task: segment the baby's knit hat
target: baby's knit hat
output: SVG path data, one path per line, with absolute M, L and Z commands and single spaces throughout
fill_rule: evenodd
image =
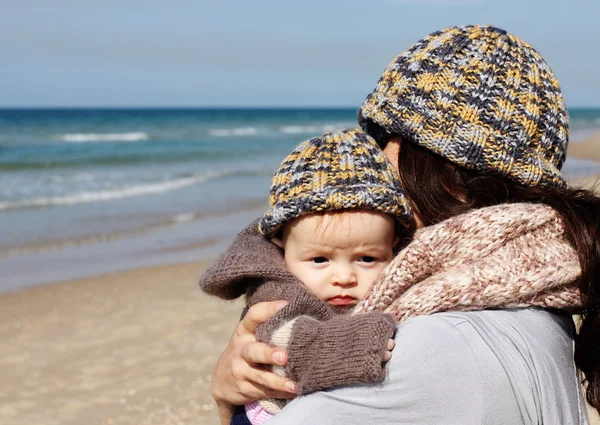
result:
M 472 25 L 448 28 L 431 34 L 395 58 L 383 73 L 374 92 L 369 95 L 358 111 L 359 125 L 368 132 L 368 121 L 376 123 L 389 133 L 397 134 L 463 167 L 483 172 L 497 172 L 525 186 L 547 186 L 562 187 L 566 185 L 560 171 L 565 159 L 568 141 L 568 115 L 559 84 L 549 66 L 533 47 L 506 31 L 489 26 Z
M 325 133 L 323 136 L 304 141 L 291 153 L 282 162 L 272 181 L 270 193 L 270 208 L 260 220 L 259 231 L 266 237 L 273 237 L 284 223 L 306 214 L 349 209 L 368 209 L 392 215 L 403 225 L 408 225 L 412 213 L 409 203 L 402 190 L 397 171 L 385 156 L 375 140 L 357 128 Z

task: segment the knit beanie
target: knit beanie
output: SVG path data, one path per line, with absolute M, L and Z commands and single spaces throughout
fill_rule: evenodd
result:
M 524 186 L 545 186 L 562 187 L 566 185 L 560 171 L 565 159 L 568 141 L 568 116 L 563 96 L 557 80 L 547 63 L 533 47 L 506 31 L 490 26 L 473 25 L 447 28 L 431 34 L 396 57 L 387 67 L 374 90 L 364 102 L 358 112 L 358 122 L 369 133 L 369 121 L 376 123 L 388 133 L 399 135 L 465 168 L 485 172 L 499 173 Z
M 375 140 L 357 128 L 326 133 L 322 136 L 302 142 L 282 162 L 273 179 L 270 194 L 270 208 L 259 221 L 259 231 L 266 237 L 273 237 L 283 224 L 306 214 L 349 209 L 367 209 L 391 215 L 403 225 L 407 225 L 412 215 L 410 205 L 402 190 L 397 171 L 385 156 Z

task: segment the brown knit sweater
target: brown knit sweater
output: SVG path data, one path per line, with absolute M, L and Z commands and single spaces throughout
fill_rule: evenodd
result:
M 286 300 L 290 303 L 257 329 L 256 337 L 260 341 L 286 349 L 290 358 L 284 370 L 276 370 L 297 382 L 299 395 L 344 384 L 378 381 L 384 378 L 383 358 L 387 341 L 394 335 L 396 323 L 390 314 L 378 312 L 355 315 L 339 314 L 328 305 L 306 290 L 294 276 L 285 269 L 281 250 L 258 233 L 258 220 L 237 235 L 232 244 L 200 278 L 200 287 L 207 293 L 225 299 L 234 299 L 245 294 L 248 306 L 264 301 Z

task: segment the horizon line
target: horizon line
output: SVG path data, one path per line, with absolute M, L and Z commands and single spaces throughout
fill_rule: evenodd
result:
M 22 105 L 10 106 L 0 105 L 0 110 L 31 109 L 94 109 L 208 109 L 284 109 L 358 109 L 360 106 L 328 105 L 317 106 L 311 105 L 302 105 L 298 106 L 292 105 L 271 105 L 267 106 L 263 105 L 235 105 L 215 106 L 199 105 L 197 106 L 187 105 L 129 105 L 125 106 L 121 105 L 98 105 L 94 106 L 88 105 L 80 105 L 66 106 L 62 105 L 54 106 L 43 105 L 45 106 L 28 105 L 26 106 Z
M 129 106 L 117 105 L 99 105 L 93 106 L 87 105 L 80 105 L 66 106 L 62 105 L 54 106 L 19 105 L 15 106 L 8 106 L 0 105 L 0 111 L 5 110 L 82 110 L 89 109 L 104 110 L 155 110 L 162 109 L 185 110 L 235 110 L 248 109 L 261 110 L 284 109 L 292 110 L 293 109 L 353 109 L 358 110 L 359 106 L 335 105 L 322 105 L 318 106 L 312 105 L 271 105 L 267 106 L 263 105 L 237 105 L 214 106 L 200 105 L 196 106 L 170 105 L 133 105 Z M 567 106 L 567 109 L 600 109 L 600 104 L 595 106 L 585 105 L 581 105 Z

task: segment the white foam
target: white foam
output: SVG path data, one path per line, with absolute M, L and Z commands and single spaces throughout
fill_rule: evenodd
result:
M 301 126 L 297 125 L 291 126 L 284 126 L 280 127 L 280 132 L 287 134 L 300 134 L 317 133 L 321 133 L 325 131 L 329 131 L 349 127 L 343 123 L 327 123 L 329 124 L 315 125 L 309 125 Z
M 176 223 L 182 223 L 191 221 L 196 218 L 196 215 L 192 213 L 182 213 L 177 215 L 172 218 L 172 221 Z
M 108 190 L 92 192 L 84 192 L 68 196 L 50 197 L 44 197 L 12 202 L 0 202 L 0 210 L 23 208 L 40 207 L 67 205 L 114 200 L 137 196 L 149 195 L 162 193 L 192 185 L 202 183 L 206 181 L 232 174 L 234 172 L 229 170 L 223 170 L 225 171 L 200 174 L 168 181 L 148 184 L 135 185 L 114 190 Z M 184 217 L 179 218 L 184 221 L 190 217 Z
M 258 134 L 258 129 L 254 127 L 239 127 L 241 128 L 225 129 L 209 129 L 208 131 L 209 135 L 218 137 L 241 136 L 245 136 L 254 135 Z
M 72 143 L 80 143 L 105 141 L 131 142 L 149 140 L 149 134 L 142 132 L 128 132 L 126 133 L 80 133 L 64 134 L 57 137 L 60 140 Z

